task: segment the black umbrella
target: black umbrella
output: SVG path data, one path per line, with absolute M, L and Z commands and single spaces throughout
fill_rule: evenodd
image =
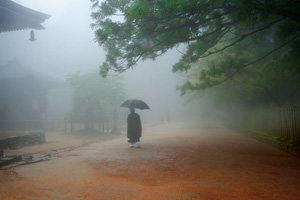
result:
M 143 101 L 142 100 L 134 99 L 131 99 L 127 100 L 121 104 L 121 107 L 134 108 L 143 109 L 141 110 L 145 109 L 149 109 L 150 110 L 149 106 Z

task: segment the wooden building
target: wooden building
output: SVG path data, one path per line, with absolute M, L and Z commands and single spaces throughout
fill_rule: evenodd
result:
M 30 29 L 40 30 L 45 29 L 41 24 L 42 23 L 51 16 L 47 14 L 33 10 L 29 8 L 25 7 L 10 0 L 1 0 L 0 3 L 0 33 L 2 32 L 15 31 L 21 30 Z
M 47 94 L 51 88 L 57 87 L 57 83 L 46 76 L 25 68 L 22 66 L 15 60 L 9 62 L 6 66 L 0 66 L 0 130 L 15 129 L 19 130 L 34 129 L 38 129 L 42 128 L 44 123 L 47 118 Z M 47 19 L 50 18 L 50 15 L 25 7 L 10 0 L 0 0 L 0 32 L 6 32 L 23 30 L 28 29 L 40 30 L 45 29 L 41 24 Z M 34 41 L 34 34 L 32 38 L 32 35 L 30 40 Z
M 4 66 L 0 66 L 0 129 L 5 130 L 9 130 L 13 129 L 17 130 L 32 129 L 41 129 L 47 121 L 47 109 L 48 105 L 47 98 L 48 93 L 51 89 L 61 87 L 61 83 L 53 78 L 43 74 L 34 71 L 22 66 L 18 61 L 14 60 Z

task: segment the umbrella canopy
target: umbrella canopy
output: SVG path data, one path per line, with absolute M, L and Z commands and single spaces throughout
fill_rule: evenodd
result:
M 121 104 L 121 107 L 134 108 L 143 109 L 141 110 L 145 109 L 149 109 L 150 110 L 149 106 L 143 101 L 142 100 L 134 99 L 131 99 L 127 100 Z

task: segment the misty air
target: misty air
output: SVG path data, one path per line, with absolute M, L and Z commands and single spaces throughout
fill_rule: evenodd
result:
M 298 199 L 300 194 L 300 73 L 299 58 L 300 31 L 298 10 L 300 3 L 296 1 L 267 1 L 159 0 L 155 1 L 133 0 L 42 0 L 0 0 L 0 194 L 0 199 L 14 200 L 47 199 L 79 200 L 110 199 L 204 199 Z

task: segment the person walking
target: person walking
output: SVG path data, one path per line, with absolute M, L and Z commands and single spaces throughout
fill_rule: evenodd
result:
M 128 141 L 130 144 L 130 148 L 131 148 L 135 147 L 140 148 L 140 138 L 142 135 L 142 127 L 140 117 L 137 113 L 136 114 L 134 108 L 130 108 L 130 114 L 128 114 L 127 121 L 127 133 Z

